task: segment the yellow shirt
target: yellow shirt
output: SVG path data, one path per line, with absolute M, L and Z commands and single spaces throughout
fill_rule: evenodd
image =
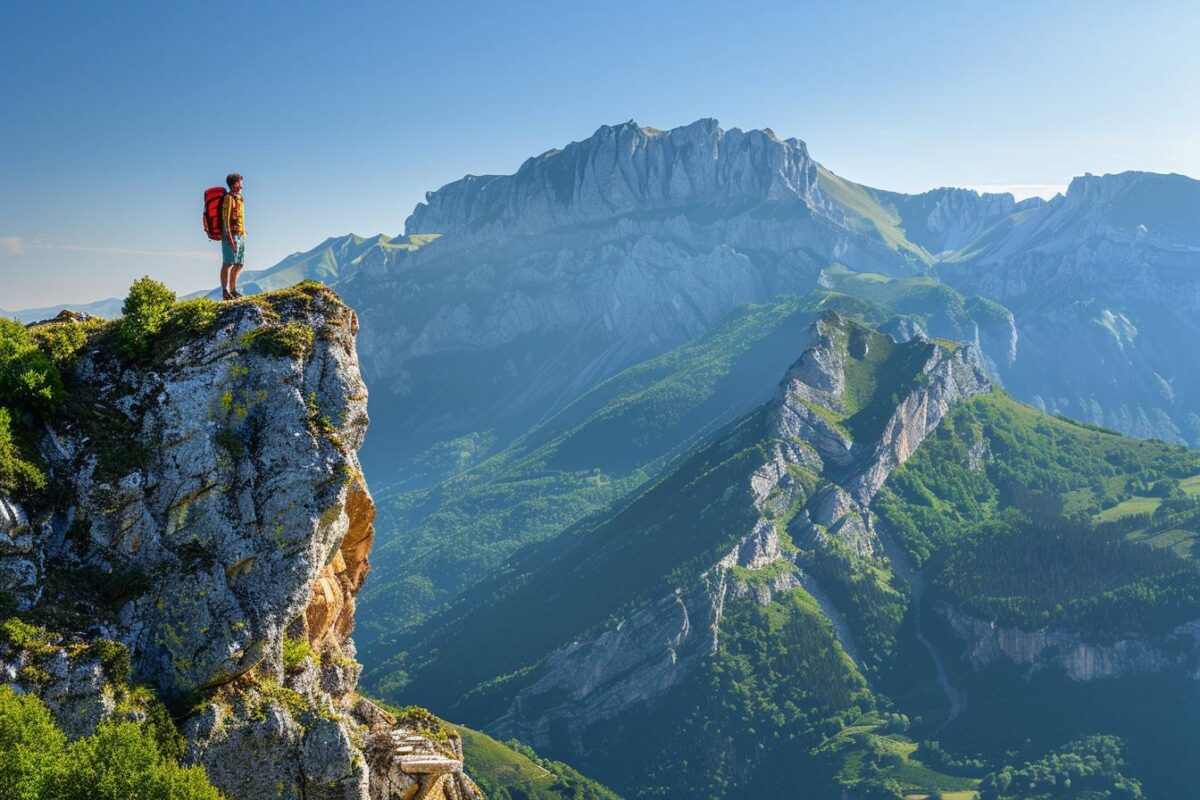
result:
M 244 201 L 240 194 L 227 193 L 222 202 L 221 216 L 222 220 L 222 231 L 231 233 L 235 235 L 245 235 Z

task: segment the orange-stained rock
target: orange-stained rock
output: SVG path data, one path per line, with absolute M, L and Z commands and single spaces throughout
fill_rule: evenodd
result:
M 362 476 L 357 475 L 347 489 L 345 511 L 349 519 L 347 532 L 335 556 L 323 569 L 314 582 L 311 599 L 305 613 L 309 641 L 315 651 L 320 652 L 331 633 L 338 645 L 344 644 L 354 627 L 355 597 L 369 570 L 368 556 L 374 536 L 375 507 Z

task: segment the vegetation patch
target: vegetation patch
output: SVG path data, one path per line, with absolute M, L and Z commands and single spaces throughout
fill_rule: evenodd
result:
M 27 439 L 18 439 L 14 434 L 11 412 L 0 405 L 0 495 L 24 495 L 44 489 L 47 483 L 46 476 Z
M 14 651 L 23 651 L 34 657 L 49 655 L 57 650 L 58 636 L 39 626 L 31 624 L 17 617 L 11 617 L 0 624 L 0 639 Z
M 943 797 L 952 792 L 964 792 L 971 797 L 980 779 L 949 774 L 920 759 L 918 745 L 904 736 L 910 722 L 903 714 L 872 712 L 860 717 L 824 742 L 817 752 L 834 756 L 840 763 L 838 782 L 848 789 L 853 786 L 853 796 L 888 798 Z
M 1144 797 L 1140 782 L 1123 774 L 1125 767 L 1122 743 L 1117 737 L 1096 735 L 1071 742 L 1036 761 L 1026 763 L 1019 767 L 1006 767 L 985 776 L 980 784 L 979 800 L 1139 800 Z
M 257 353 L 276 357 L 307 358 L 312 354 L 314 335 L 312 329 L 307 325 L 296 322 L 290 322 L 280 326 L 264 325 L 244 335 L 241 340 L 242 345 Z
M 502 743 L 480 732 L 456 725 L 451 727 L 462 739 L 465 762 L 472 778 L 490 800 L 619 800 L 618 795 L 565 764 L 540 757 L 533 749 L 515 740 Z
M 257 702 L 251 709 L 251 716 L 256 719 L 264 719 L 268 706 L 275 705 L 285 709 L 289 715 L 298 720 L 304 715 L 313 712 L 309 700 L 297 692 L 280 685 L 274 678 L 259 674 L 254 677 L 254 688 L 257 692 Z
M 150 725 L 112 721 L 102 723 L 94 734 L 68 744 L 65 735 L 55 726 L 48 709 L 36 696 L 17 694 L 10 686 L 0 684 L 0 796 L 14 800 L 189 800 L 220 800 L 221 794 L 211 785 L 202 767 L 182 767 L 174 754 L 163 752 Z
M 308 416 L 308 424 L 310 431 L 315 437 L 320 436 L 324 437 L 341 449 L 342 445 L 337 433 L 337 428 L 329 417 L 322 412 L 316 392 L 310 392 L 305 399 Z
M 285 637 L 282 644 L 282 659 L 285 669 L 293 672 L 298 671 L 304 667 L 305 663 L 311 659 L 314 663 L 318 660 L 306 637 L 300 636 L 295 638 Z
M 176 300 L 175 293 L 159 282 L 145 276 L 132 284 L 122 307 L 123 315 L 118 328 L 125 353 L 132 357 L 139 357 L 147 353 L 154 338 L 167 322 L 169 313 Z
M 28 329 L 32 339 L 43 353 L 45 353 L 60 371 L 67 372 L 75 367 L 83 351 L 93 336 L 107 330 L 111 323 L 97 318 L 79 320 L 73 317 L 70 312 L 63 312 L 57 319 L 32 326 Z
M 1082 523 L 1163 481 L 1178 481 L 1195 475 L 1200 467 L 1200 452 L 1161 443 L 1129 439 L 1063 422 L 1016 402 L 998 389 L 956 407 L 906 464 L 895 470 L 872 504 L 917 564 L 925 562 L 938 548 L 951 543 L 1007 506 L 1038 519 L 1054 520 L 1061 517 Z
M 1065 521 L 1037 522 L 1011 511 L 998 515 L 952 547 L 934 583 L 949 600 L 971 614 L 1004 626 L 1034 629 L 1049 626 L 1070 628 L 1091 640 L 1110 641 L 1132 632 L 1164 633 L 1200 614 L 1200 568 L 1168 551 L 1134 543 L 1120 535 Z
M 108 679 L 119 684 L 125 684 L 131 676 L 131 657 L 128 648 L 123 644 L 106 639 L 98 639 L 87 646 L 86 651 L 87 656 L 96 658 L 101 664 Z

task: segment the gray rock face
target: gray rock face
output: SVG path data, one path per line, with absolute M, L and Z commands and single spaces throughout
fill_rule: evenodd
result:
M 1046 201 L 1034 197 L 1017 203 L 1010 193 L 981 193 L 961 188 L 940 188 L 916 195 L 906 195 L 888 192 L 879 193 L 886 202 L 895 206 L 905 223 L 905 229 L 909 239 L 935 255 L 952 252 L 966 247 L 991 228 L 1016 212 L 1038 207 Z
M 312 357 L 301 359 L 259 353 L 238 343 L 268 323 L 267 309 L 246 303 L 213 334 L 188 343 L 152 373 L 115 368 L 94 352 L 79 366 L 81 377 L 101 389 L 99 402 L 128 410 L 132 429 L 148 453 L 144 464 L 115 480 L 99 481 L 96 469 L 103 459 L 67 421 L 58 437 L 74 455 L 55 464 L 56 475 L 69 476 L 77 525 L 87 529 L 82 542 L 69 555 L 91 570 L 141 575 L 150 586 L 120 607 L 118 629 L 134 657 L 134 673 L 168 695 L 180 695 L 223 684 L 252 668 L 282 642 L 285 627 L 304 612 L 319 573 L 338 551 L 352 523 L 346 510 L 350 493 L 363 490 L 356 454 L 366 430 L 366 390 L 358 373 L 348 310 L 318 309 L 294 319 L 317 333 Z M 329 433 L 321 433 L 313 419 L 338 420 Z
M 992 387 L 976 348 L 968 346 L 955 351 L 928 343 L 921 348 L 919 371 L 923 378 L 890 412 L 877 438 L 855 442 L 846 428 L 836 427 L 820 409 L 845 412 L 846 358 L 850 351 L 845 342 L 850 325 L 836 316 L 816 322 L 816 344 L 801 357 L 782 382 L 777 398 L 773 426 L 777 440 L 802 440 L 815 448 L 823 463 L 842 469 L 838 482 L 848 499 L 831 495 L 819 505 L 818 521 L 833 521 L 855 506 L 864 511 L 891 471 L 908 459 L 954 405 Z M 909 342 L 927 342 L 921 338 Z
M 1200 305 L 1200 243 L 1195 220 L 1200 219 L 1200 182 L 1183 176 L 1130 173 L 1075 178 L 1065 195 L 1008 220 L 971 247 L 969 256 L 937 265 L 937 275 L 957 289 L 990 297 L 1010 308 L 1019 320 L 1020 354 L 1006 376 L 1006 386 L 1015 395 L 1048 412 L 1064 414 L 1129 434 L 1200 445 L 1200 374 L 1194 354 L 1199 343 L 1196 321 Z
M 56 417 L 41 443 L 58 499 L 35 509 L 0 498 L 0 581 L 25 607 L 86 605 L 79 628 L 57 632 L 66 638 L 13 654 L 0 668 L 8 681 L 40 694 L 70 736 L 85 735 L 118 710 L 121 679 L 109 675 L 90 644 L 103 636 L 127 647 L 134 680 L 154 686 L 164 699 L 195 706 L 182 725 L 189 761 L 203 765 L 213 781 L 230 798 L 284 797 L 299 800 L 388 800 L 422 791 L 430 798 L 480 796 L 462 770 L 461 753 L 442 754 L 437 778 L 398 762 L 397 736 L 425 737 L 357 697 L 358 666 L 352 639 L 354 599 L 365 577 L 375 511 L 356 456 L 367 428 L 366 396 L 355 349 L 357 317 L 328 290 L 310 287 L 220 307 L 215 325 L 148 363 L 130 360 L 102 340 L 86 349 L 74 376 L 73 390 L 87 395 L 84 412 Z M 282 344 L 297 329 L 312 333 L 312 346 Z M 122 431 L 128 453 L 113 453 L 112 430 Z M 408 776 L 372 782 L 371 771 Z M 70 594 L 41 588 L 77 584 Z M 93 598 L 86 586 L 109 586 Z
M 693 203 L 727 203 L 808 198 L 816 184 L 817 172 L 804 143 L 795 139 L 780 140 L 770 131 L 722 130 L 714 119 L 703 119 L 687 126 L 666 131 L 638 127 L 634 122 L 602 127 L 589 139 L 530 159 L 512 176 L 470 176 L 426 196 L 405 223 L 406 233 L 473 233 L 484 239 L 491 231 L 534 233 L 557 227 L 610 218 L 632 210 L 670 207 Z
M 1026 631 L 1014 628 L 1004 628 L 969 615 L 944 603 L 939 603 L 936 609 L 950 624 L 956 635 L 966 643 L 968 658 L 974 668 L 981 668 L 997 661 L 1005 661 L 1037 670 L 1055 668 L 1072 680 L 1085 681 L 1141 675 L 1181 669 L 1200 676 L 1200 621 L 1194 621 L 1180 626 L 1168 635 L 1157 639 L 1139 637 L 1123 639 L 1107 644 L 1094 644 L 1083 641 L 1078 634 L 1065 630 Z
M 26 611 L 37 601 L 41 594 L 42 587 L 39 581 L 42 554 L 24 509 L 15 501 L 0 495 L 0 592 L 4 592 L 13 598 L 19 611 Z

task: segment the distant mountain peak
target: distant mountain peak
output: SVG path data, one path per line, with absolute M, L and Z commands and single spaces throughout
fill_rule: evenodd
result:
M 533 233 L 556 227 L 611 218 L 636 210 L 665 208 L 696 203 L 735 203 L 749 201 L 807 199 L 816 184 L 816 167 L 801 140 L 782 141 L 770 130 L 722 129 L 716 119 L 707 118 L 665 131 L 638 125 L 635 121 L 601 126 L 591 137 L 526 160 L 513 176 L 466 177 L 427 194 L 405 223 L 407 234 L 476 231 L 490 226 L 498 231 Z

